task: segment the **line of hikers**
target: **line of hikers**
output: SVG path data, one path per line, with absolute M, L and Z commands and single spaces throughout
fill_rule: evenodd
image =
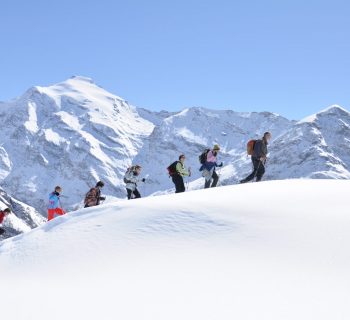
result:
M 255 179 L 255 177 L 257 182 L 261 180 L 265 172 L 265 167 L 268 151 L 267 146 L 272 136 L 270 132 L 265 132 L 262 138 L 257 140 L 250 140 L 247 144 L 247 154 L 251 156 L 253 167 L 252 173 L 244 179 L 239 183 L 246 183 Z M 224 166 L 222 161 L 219 165 L 217 159 L 220 149 L 219 145 L 216 143 L 212 149 L 206 149 L 199 157 L 199 161 L 201 165 L 199 170 L 205 179 L 204 188 L 216 187 L 219 181 L 219 177 L 215 168 Z M 178 159 L 167 168 L 169 176 L 172 180 L 175 186 L 175 193 L 181 193 L 186 191 L 184 177 L 191 177 L 191 168 L 186 168 L 185 163 L 186 158 L 184 154 L 181 154 Z M 145 182 L 146 179 L 140 177 L 142 169 L 141 165 L 134 165 L 127 170 L 124 176 L 124 182 L 126 186 L 127 196 L 128 200 L 133 199 L 142 198 L 137 186 L 138 182 Z M 60 195 L 62 188 L 57 185 L 55 189 L 49 196 L 48 217 L 48 221 L 52 220 L 56 214 L 61 215 L 65 214 L 60 202 Z M 107 198 L 101 196 L 101 190 L 104 186 L 104 182 L 98 181 L 95 187 L 91 188 L 85 196 L 84 203 L 85 208 L 98 205 Z
M 265 172 L 265 167 L 268 151 L 267 146 L 272 137 L 271 132 L 265 132 L 262 138 L 257 140 L 250 140 L 247 144 L 247 154 L 251 156 L 253 167 L 252 173 L 244 179 L 239 181 L 241 183 L 246 183 L 256 178 L 257 183 L 261 180 Z M 216 167 L 223 167 L 223 161 L 218 165 L 217 157 L 221 147 L 216 143 L 212 149 L 206 149 L 199 157 L 199 161 L 201 164 L 199 171 L 201 171 L 202 175 L 205 179 L 205 184 L 203 188 L 216 187 L 219 180 L 219 177 L 216 171 Z M 178 160 L 173 163 L 167 168 L 170 176 L 175 186 L 175 193 L 185 192 L 184 177 L 191 176 L 191 168 L 186 169 L 185 164 L 185 155 L 180 155 Z

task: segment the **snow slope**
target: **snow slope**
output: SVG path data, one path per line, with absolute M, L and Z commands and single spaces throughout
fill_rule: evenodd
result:
M 185 319 L 298 320 L 323 319 L 342 320 L 349 319 L 350 256 L 348 252 L 350 218 L 347 199 L 350 182 L 346 180 L 286 180 L 224 187 L 181 194 L 147 198 L 133 201 L 121 201 L 71 213 L 24 234 L 4 241 L 0 244 L 0 278 L 2 285 L 2 318 L 24 320 L 58 319 Z

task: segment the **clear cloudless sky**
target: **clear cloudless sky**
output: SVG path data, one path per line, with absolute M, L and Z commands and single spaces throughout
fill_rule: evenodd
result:
M 32 85 L 48 85 L 65 80 L 73 75 L 89 76 L 99 85 L 138 106 L 156 110 L 178 110 L 186 107 L 195 106 L 242 111 L 272 111 L 293 119 L 298 119 L 322 109 L 332 104 L 339 104 L 349 110 L 350 99 L 350 1 L 329 0 L 240 0 L 178 0 L 174 1 L 162 0 L 109 0 L 70 0 L 50 1 L 0 0 L 0 100 L 5 101 L 20 95 Z

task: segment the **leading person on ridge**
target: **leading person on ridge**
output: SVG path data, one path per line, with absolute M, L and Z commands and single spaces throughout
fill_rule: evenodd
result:
M 253 171 L 249 176 L 239 182 L 242 183 L 246 183 L 256 178 L 256 182 L 262 181 L 261 180 L 265 172 L 265 165 L 267 157 L 268 151 L 267 147 L 270 140 L 271 140 L 272 136 L 270 132 L 265 132 L 262 138 L 263 139 L 256 140 L 254 144 L 253 151 L 251 158 L 253 165 Z

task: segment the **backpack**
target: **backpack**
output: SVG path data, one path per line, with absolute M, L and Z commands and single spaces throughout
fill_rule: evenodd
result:
M 205 149 L 203 153 L 199 156 L 199 160 L 200 164 L 204 164 L 207 160 L 207 156 L 210 150 L 211 149 Z
M 167 167 L 168 172 L 169 176 L 171 176 L 177 173 L 176 167 L 179 161 L 176 161 L 174 162 Z
M 98 192 L 99 191 L 95 188 L 91 188 L 87 193 L 84 200 L 84 204 L 89 206 L 93 206 L 97 204 Z
M 133 167 L 129 167 L 126 172 L 123 179 L 124 183 L 127 183 L 125 184 L 132 182 L 127 178 L 130 176 L 130 172 L 131 173 L 135 170 L 135 166 L 131 166 Z
M 254 150 L 255 144 L 257 140 L 251 139 L 253 140 L 249 140 L 247 144 L 247 154 L 251 156 L 254 154 Z

